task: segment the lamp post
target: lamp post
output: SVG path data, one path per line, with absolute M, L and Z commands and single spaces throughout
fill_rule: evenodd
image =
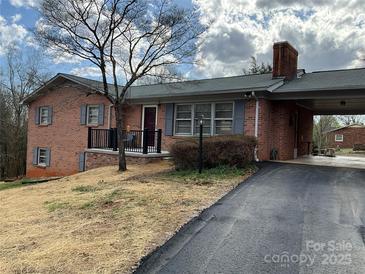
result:
M 202 115 L 200 120 L 199 123 L 200 127 L 199 136 L 199 173 L 203 172 L 202 171 L 203 165 L 203 122 L 204 116 Z

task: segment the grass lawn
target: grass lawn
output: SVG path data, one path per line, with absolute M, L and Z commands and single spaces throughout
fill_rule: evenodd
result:
M 43 181 L 36 180 L 22 179 L 17 181 L 11 182 L 0 182 L 0 191 L 3 190 L 20 187 L 24 186 L 29 185 L 40 183 Z
M 140 258 L 162 244 L 169 238 L 184 224 L 203 209 L 210 205 L 254 172 L 253 167 L 242 170 L 223 168 L 213 169 L 202 173 L 173 171 L 170 162 L 142 165 L 130 165 L 128 171 L 122 174 L 117 173 L 115 166 L 101 168 L 49 182 L 0 191 L 0 273 L 128 273 L 137 265 Z
M 337 151 L 336 150 L 336 155 L 343 156 L 353 156 L 357 157 L 357 156 L 361 157 L 365 157 L 365 151 L 353 151 L 353 149 L 351 148 L 342 148 L 341 150 Z

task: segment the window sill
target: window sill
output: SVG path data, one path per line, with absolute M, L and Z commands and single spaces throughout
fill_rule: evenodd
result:
M 45 165 L 35 164 L 37 165 L 33 165 L 38 168 L 45 169 L 48 167 Z
M 47 127 L 51 124 L 40 124 L 37 126 L 42 127 Z

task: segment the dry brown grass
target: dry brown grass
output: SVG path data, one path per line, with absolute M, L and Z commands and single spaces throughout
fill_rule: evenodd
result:
M 137 264 L 141 257 L 163 243 L 193 216 L 211 204 L 242 180 L 242 176 L 224 180 L 217 180 L 211 184 L 182 183 L 179 179 L 173 180 L 160 175 L 172 168 L 166 161 L 164 164 L 130 165 L 128 171 L 122 174 L 117 173 L 115 166 L 100 168 L 47 183 L 0 191 L 0 273 L 127 273 Z M 143 170 L 143 177 L 139 174 Z

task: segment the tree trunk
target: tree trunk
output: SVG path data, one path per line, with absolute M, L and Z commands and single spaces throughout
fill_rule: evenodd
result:
M 119 167 L 119 171 L 127 171 L 125 154 L 124 143 L 123 129 L 124 127 L 124 115 L 123 104 L 119 102 L 117 102 L 114 106 L 115 109 L 116 123 L 118 135 L 118 147 L 119 153 L 118 151 L 119 158 L 118 156 Z

